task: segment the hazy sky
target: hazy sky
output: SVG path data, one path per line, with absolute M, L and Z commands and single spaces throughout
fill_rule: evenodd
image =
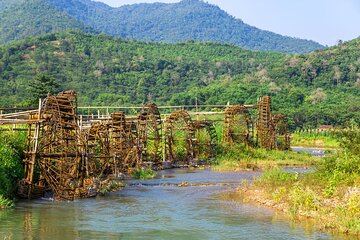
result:
M 237 18 L 241 18 L 244 22 L 262 29 L 272 31 L 283 35 L 314 40 L 322 44 L 329 45 L 335 45 L 338 39 L 345 40 L 349 40 L 360 36 L 360 0 L 208 0 L 207 2 L 217 5 L 221 8 Z M 179 0 L 159 0 L 155 1 L 151 0 L 97 0 L 115 7 L 127 4 L 149 2 L 165 2 L 170 3 L 179 2 Z

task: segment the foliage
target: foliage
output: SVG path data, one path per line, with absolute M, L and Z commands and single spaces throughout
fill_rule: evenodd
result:
M 360 45 L 360 39 L 353 40 L 342 45 L 307 55 L 293 55 L 276 53 L 256 52 L 241 49 L 235 46 L 210 43 L 189 42 L 176 44 L 168 44 L 144 43 L 108 37 L 104 35 L 94 35 L 71 31 L 64 33 L 44 35 L 37 38 L 32 38 L 0 47 L 0 107 L 28 106 L 33 98 L 30 85 L 36 76 L 43 75 L 54 79 L 61 89 L 73 89 L 79 92 L 79 105 L 139 105 L 146 102 L 177 105 L 194 104 L 196 97 L 199 104 L 219 104 L 234 103 L 254 104 L 259 96 L 268 95 L 273 96 L 273 111 L 284 113 L 288 118 L 291 129 L 313 127 L 320 125 L 346 125 L 349 120 L 360 122 L 360 111 L 358 103 L 360 99 L 360 88 L 356 85 L 357 73 L 360 68 L 360 53 L 358 49 Z M 320 86 L 327 97 L 321 101 L 314 101 L 312 96 Z M 334 66 L 338 66 L 342 78 L 334 80 Z
M 5 2 L 0 2 L 0 44 L 19 39 L 25 38 L 29 36 L 35 36 L 51 32 L 58 32 L 70 29 L 78 29 L 86 31 L 91 31 L 89 27 L 73 18 L 67 14 L 57 10 L 46 0 L 1 0 Z
M 297 131 L 291 134 L 291 142 L 292 146 L 313 147 L 337 148 L 339 147 L 339 143 L 338 139 L 333 132 L 334 131 L 324 131 L 308 130 L 306 131 L 300 131 L 302 132 Z
M 310 52 L 323 47 L 319 44 L 311 41 L 287 37 L 253 27 L 229 15 L 218 7 L 199 0 L 185 0 L 172 4 L 160 4 L 162 3 L 128 5 L 117 8 L 112 8 L 103 4 L 96 3 L 88 1 L 70 0 L 49 0 L 53 5 L 85 24 L 100 32 L 103 32 L 113 36 L 118 36 L 145 41 L 168 42 L 181 42 L 189 40 L 228 43 L 251 49 L 281 52 Z
M 102 32 L 110 35 L 145 41 L 166 42 L 181 42 L 190 40 L 219 42 L 232 44 L 250 49 L 269 51 L 305 53 L 324 47 L 316 42 L 288 37 L 255 28 L 231 16 L 216 6 L 197 0 L 184 0 L 178 3 L 170 4 L 163 4 L 159 3 L 126 5 L 118 8 L 112 8 L 102 3 L 86 0 L 11 0 L 9 4 L 0 2 L 1 21 L 0 26 L 0 43 L 35 35 L 64 31 L 68 29 L 78 29 L 90 32 L 95 31 Z
M 10 208 L 14 207 L 14 203 L 10 200 L 6 198 L 1 195 L 0 196 L 0 210 L 3 209 Z
M 42 74 L 35 77 L 30 85 L 31 93 L 35 102 L 36 103 L 39 98 L 43 99 L 47 97 L 49 95 L 53 95 L 57 93 L 58 93 L 58 87 L 59 87 L 54 78 L 53 78 Z
M 255 184 L 261 184 L 259 185 L 266 184 L 264 185 L 271 183 L 271 185 L 281 185 L 296 182 L 294 181 L 298 180 L 298 174 L 285 171 L 279 168 L 275 168 L 264 173 L 261 177 L 257 179 Z
M 322 227 L 334 229 L 339 232 L 350 233 L 359 236 L 360 232 L 360 161 L 360 129 L 354 125 L 352 127 L 336 132 L 340 142 L 341 149 L 332 155 L 324 158 L 318 164 L 316 171 L 298 175 L 278 170 L 273 170 L 264 174 L 253 182 L 251 189 L 261 189 L 266 193 L 264 197 L 269 199 L 288 211 L 292 217 L 296 217 L 300 215 L 314 217 Z
M 148 168 L 144 169 L 136 169 L 134 173 L 131 175 L 136 179 L 140 179 L 142 180 L 154 178 L 156 174 L 152 169 Z
M 26 135 L 22 133 L 0 132 L 0 206 L 8 207 L 12 205 L 10 200 L 9 202 L 6 198 L 12 198 L 16 185 L 17 181 L 23 176 L 23 168 L 22 161 L 24 148 L 24 144 Z
M 332 175 L 341 173 L 349 175 L 356 174 L 360 175 L 360 128 L 356 127 L 352 128 L 348 128 L 338 132 L 337 134 L 340 139 L 341 150 L 337 151 L 334 155 L 324 158 L 324 160 L 320 166 L 318 170 L 325 174 L 330 174 Z
M 103 181 L 100 181 L 98 185 L 99 185 L 99 189 L 96 191 L 101 195 L 105 195 L 111 192 L 118 191 L 124 188 L 124 184 L 118 181 L 112 180 L 107 180 Z

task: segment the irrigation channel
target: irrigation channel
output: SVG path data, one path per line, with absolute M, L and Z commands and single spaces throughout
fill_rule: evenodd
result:
M 310 219 L 295 223 L 290 222 L 285 216 L 270 209 L 257 207 L 242 202 L 231 197 L 228 192 L 239 186 L 244 179 L 249 180 L 261 173 L 254 172 L 214 172 L 210 170 L 172 169 L 158 171 L 157 178 L 150 180 L 129 180 L 126 187 L 122 191 L 114 192 L 107 196 L 71 201 L 51 201 L 43 199 L 33 200 L 23 200 L 17 203 L 15 210 L 0 211 L 0 239 L 144 239 L 350 239 L 343 236 L 335 236 L 315 230 Z
M 102 184 L 109 178 L 129 175 L 137 169 L 149 167 L 160 169 L 170 167 L 189 166 L 211 161 L 214 156 L 214 148 L 220 141 L 224 144 L 243 144 L 270 149 L 288 149 L 290 145 L 287 130 L 286 118 L 283 114 L 271 115 L 271 98 L 267 96 L 261 97 L 256 104 L 244 106 L 240 104 L 223 106 L 197 106 L 167 107 L 167 113 L 161 115 L 158 107 L 154 104 L 147 104 L 139 109 L 135 107 L 124 108 L 120 111 L 109 112 L 108 106 L 106 115 L 94 114 L 93 108 L 81 109 L 77 106 L 77 95 L 75 91 L 69 90 L 61 92 L 55 96 L 49 96 L 39 102 L 38 109 L 18 112 L 3 112 L 0 116 L 0 125 L 16 126 L 12 130 L 27 130 L 27 148 L 24 161 L 24 179 L 19 183 L 18 196 L 26 198 L 37 198 L 43 196 L 46 190 L 52 190 L 55 200 L 71 200 L 95 196 Z M 222 111 L 206 111 L 199 112 L 199 107 L 204 109 L 212 107 L 221 107 Z M 185 111 L 185 108 L 195 108 L 195 112 Z M 139 110 L 137 114 L 130 115 L 129 111 Z M 191 114 L 197 114 L 196 119 L 192 119 Z M 221 124 L 215 119 L 220 116 Z M 223 130 L 217 131 L 217 125 Z

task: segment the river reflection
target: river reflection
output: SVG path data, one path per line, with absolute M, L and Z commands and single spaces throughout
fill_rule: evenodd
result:
M 73 202 L 54 202 L 42 200 L 18 202 L 15 210 L 0 212 L 0 239 L 134 239 L 293 239 L 333 239 L 329 235 L 315 231 L 312 227 L 306 228 L 302 225 L 290 223 L 269 209 L 255 207 L 233 199 L 224 199 L 221 193 L 229 191 L 240 185 L 243 179 L 250 180 L 259 173 L 248 172 L 228 173 L 213 172 L 208 170 L 191 171 L 183 170 L 169 170 L 159 172 L 160 178 L 146 181 L 130 181 L 123 191 L 113 193 L 108 196 L 81 200 Z M 209 185 L 201 186 L 180 187 L 176 185 L 183 182 L 195 184 L 206 183 Z

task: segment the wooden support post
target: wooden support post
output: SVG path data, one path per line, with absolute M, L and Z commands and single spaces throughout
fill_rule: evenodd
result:
M 35 125 L 34 139 L 34 143 L 33 148 L 31 152 L 31 159 L 29 163 L 29 175 L 27 176 L 28 178 L 27 180 L 29 184 L 28 196 L 29 200 L 31 198 L 33 179 L 34 171 L 34 167 L 36 159 L 36 157 L 38 149 L 38 141 L 40 133 L 40 123 L 41 115 L 42 101 L 43 100 L 39 99 L 38 116 L 38 120 L 39 120 Z
M 164 128 L 163 137 L 163 162 L 166 162 L 166 118 L 164 118 L 163 123 L 163 130 Z

